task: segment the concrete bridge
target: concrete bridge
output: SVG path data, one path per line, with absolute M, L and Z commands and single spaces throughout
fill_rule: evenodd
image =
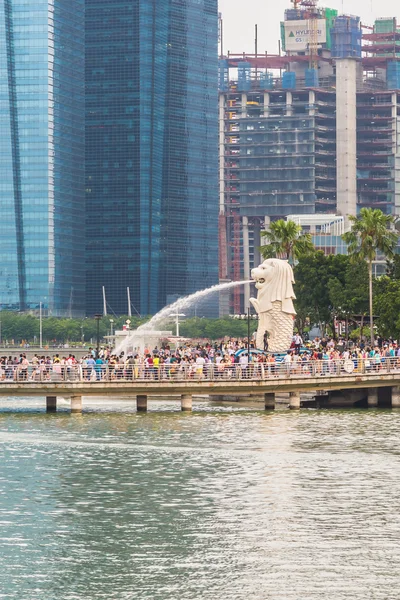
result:
M 148 396 L 161 397 L 180 396 L 182 410 L 192 410 L 192 395 L 207 395 L 219 401 L 225 396 L 241 396 L 243 401 L 254 400 L 254 396 L 263 397 L 265 409 L 275 409 L 276 394 L 288 392 L 290 409 L 300 409 L 300 393 L 304 392 L 334 396 L 339 390 L 346 400 L 335 405 L 353 406 L 364 393 L 369 407 L 378 406 L 379 398 L 383 391 L 393 407 L 400 407 L 400 363 L 396 358 L 375 370 L 365 369 L 365 365 L 357 365 L 353 372 L 346 372 L 342 362 L 327 370 L 326 363 L 319 365 L 314 363 L 306 373 L 302 367 L 298 373 L 284 367 L 271 371 L 256 364 L 247 369 L 235 366 L 228 374 L 216 372 L 214 368 L 176 373 L 172 373 L 171 369 L 158 372 L 141 372 L 137 369 L 124 369 L 117 373 L 105 366 L 98 370 L 81 367 L 68 367 L 52 366 L 40 371 L 37 367 L 4 369 L 0 383 L 0 397 L 20 396 L 29 397 L 46 397 L 47 411 L 56 411 L 58 397 L 71 398 L 71 412 L 82 412 L 82 397 L 107 396 L 111 398 L 136 397 L 138 411 L 146 411 Z

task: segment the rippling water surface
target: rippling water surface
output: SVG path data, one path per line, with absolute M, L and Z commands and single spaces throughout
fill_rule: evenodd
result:
M 400 597 L 400 471 L 399 467 L 400 411 L 280 411 L 269 413 L 237 407 L 211 408 L 204 404 L 196 406 L 194 414 L 181 414 L 176 403 L 150 403 L 148 414 L 135 414 L 132 404 L 117 401 L 111 413 L 104 402 L 92 403 L 83 415 L 44 414 L 41 401 L 24 401 L 25 412 L 13 412 L 23 401 L 0 402 L 0 598 L 16 600 L 201 600 L 289 600 L 394 599 Z

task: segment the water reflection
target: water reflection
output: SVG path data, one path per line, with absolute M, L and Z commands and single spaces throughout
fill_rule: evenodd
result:
M 399 518 L 397 510 L 400 485 L 397 478 L 399 455 L 397 444 L 400 428 L 397 411 L 313 411 L 268 413 L 231 408 L 183 414 L 171 411 L 171 404 L 153 405 L 149 414 L 137 415 L 127 403 L 117 402 L 112 413 L 101 402 L 94 411 L 83 415 L 0 412 L 0 446 L 3 458 L 0 467 L 0 567 L 1 573 L 0 598 L 20 600 L 185 599 L 339 599 L 392 598 L 399 580 L 398 559 Z

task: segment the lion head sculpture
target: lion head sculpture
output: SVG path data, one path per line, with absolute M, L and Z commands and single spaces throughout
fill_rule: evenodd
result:
M 257 300 L 259 312 L 263 313 L 272 310 L 272 302 L 279 301 L 282 303 L 282 312 L 293 315 L 297 314 L 292 301 L 296 298 L 293 288 L 294 278 L 292 268 L 287 260 L 273 259 L 267 259 L 260 265 L 251 271 L 251 275 L 256 283 L 256 287 L 258 291 Z

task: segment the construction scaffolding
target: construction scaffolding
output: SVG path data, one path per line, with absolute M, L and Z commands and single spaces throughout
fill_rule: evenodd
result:
M 362 53 L 361 49 L 362 45 L 362 39 L 360 19 L 359 17 L 346 16 L 338 16 L 335 20 L 331 31 L 332 45 L 332 57 L 337 59 L 342 58 L 361 58 Z

